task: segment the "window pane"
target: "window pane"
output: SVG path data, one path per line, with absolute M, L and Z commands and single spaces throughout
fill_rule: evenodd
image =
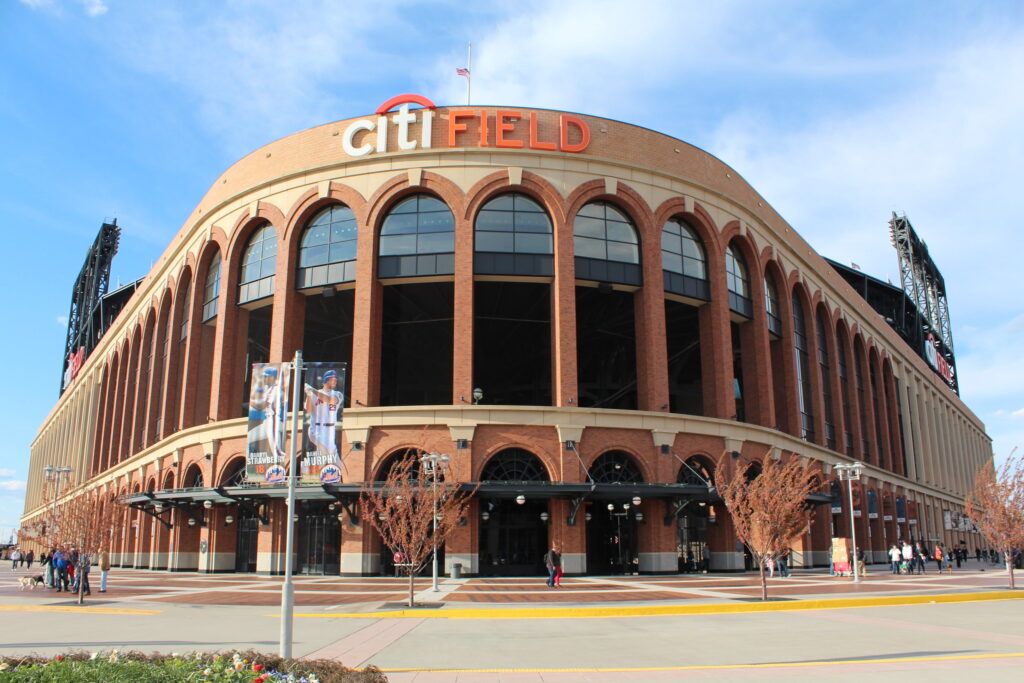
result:
M 326 264 L 328 256 L 328 247 L 324 245 L 309 248 L 305 248 L 300 251 L 300 258 L 299 267 L 308 267 Z
M 605 217 L 604 206 L 603 204 L 595 203 L 591 203 L 586 205 L 578 212 L 578 216 L 592 217 L 602 219 Z
M 512 212 L 490 211 L 482 211 L 477 220 L 477 230 L 504 231 L 512 231 L 514 222 L 514 215 Z
M 442 233 L 421 233 L 418 237 L 418 243 L 417 252 L 421 254 L 433 253 L 450 252 L 454 251 L 454 236 L 452 232 L 444 232 Z
M 381 233 L 383 235 L 411 234 L 416 232 L 417 220 L 416 214 L 393 214 L 388 216 L 385 220 Z
M 552 253 L 552 236 L 545 234 L 515 234 L 515 251 L 518 253 L 527 253 L 548 254 Z
M 330 245 L 330 256 L 329 263 L 335 263 L 356 259 L 356 243 L 353 239 L 342 242 L 338 242 Z
M 399 202 L 396 206 L 391 209 L 389 213 L 392 214 L 415 213 L 417 210 L 417 197 L 414 196 Z
M 605 222 L 599 219 L 586 217 L 581 214 L 576 219 L 574 223 L 574 235 L 585 237 L 591 237 L 605 239 Z
M 636 245 L 613 242 L 607 242 L 608 252 L 608 260 L 625 262 L 626 263 L 639 263 L 639 255 L 638 248 Z
M 686 258 L 683 263 L 684 268 L 683 273 L 689 276 L 700 279 L 706 279 L 706 264 L 702 261 Z
M 667 251 L 662 251 L 663 269 L 672 272 L 679 273 L 683 273 L 683 258 L 677 254 L 674 254 Z
M 513 239 L 513 235 L 510 233 L 488 232 L 482 231 L 476 233 L 476 251 L 485 252 L 512 252 L 514 246 Z
M 542 213 L 520 213 L 515 214 L 515 228 L 517 232 L 552 233 L 551 225 L 546 214 Z
M 427 195 L 418 195 L 419 202 L 417 210 L 421 213 L 426 212 L 435 212 L 433 211 L 448 213 L 450 214 L 450 211 L 446 204 L 438 199 Z
M 511 211 L 515 208 L 514 194 L 506 194 L 497 197 L 488 202 L 485 206 L 485 210 L 494 210 Z
M 416 235 L 397 235 L 395 236 L 382 236 L 380 239 L 380 256 L 412 254 L 416 253 Z
M 330 233 L 329 227 L 325 225 L 308 228 L 304 235 L 302 242 L 302 247 L 308 247 L 322 245 L 327 243 Z
M 330 237 L 331 241 L 336 242 L 346 240 L 352 240 L 356 239 L 357 233 L 357 226 L 355 221 L 345 221 L 340 223 L 336 223 L 331 226 L 331 233 Z
M 603 240 L 594 239 L 583 237 L 574 237 L 574 250 L 576 256 L 598 259 L 607 259 L 605 247 L 606 242 Z
M 609 204 L 605 204 L 606 212 L 606 216 L 609 221 L 614 221 L 626 223 L 631 223 L 629 218 L 615 207 Z
M 452 214 L 447 210 L 443 212 L 433 212 L 419 215 L 420 220 L 418 229 L 420 233 L 427 232 L 441 232 L 454 230 L 454 223 Z
M 664 252 L 669 252 L 675 254 L 680 254 L 680 241 L 678 236 L 671 234 L 666 230 L 662 232 L 661 239 L 661 247 Z
M 626 224 L 614 222 L 607 223 L 607 238 L 611 240 L 633 244 L 637 243 L 637 237 L 635 232 L 631 226 Z

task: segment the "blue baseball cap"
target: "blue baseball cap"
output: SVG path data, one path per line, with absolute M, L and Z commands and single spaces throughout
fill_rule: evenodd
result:
M 265 367 L 262 373 L 266 376 L 277 376 L 278 372 L 277 368 L 273 367 Z
M 323 374 L 322 380 L 325 382 L 329 379 L 333 378 L 337 378 L 337 373 L 333 370 L 329 370 Z

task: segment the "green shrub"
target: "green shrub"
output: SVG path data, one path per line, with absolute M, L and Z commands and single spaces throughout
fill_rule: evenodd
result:
M 185 656 L 131 652 L 123 653 L 115 651 L 96 653 L 75 652 L 48 659 L 35 657 L 8 657 L 0 660 L 0 682 L 79 683 L 87 682 L 104 683 L 267 683 L 283 682 L 302 683 L 386 683 L 386 677 L 374 667 L 356 671 L 332 660 L 286 660 L 276 656 L 250 651 L 227 655 L 196 653 Z

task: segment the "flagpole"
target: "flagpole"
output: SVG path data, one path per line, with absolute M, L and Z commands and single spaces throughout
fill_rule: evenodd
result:
M 469 74 L 467 78 L 467 106 L 471 105 L 471 88 L 472 66 L 472 45 L 470 41 L 467 46 L 467 70 Z
M 279 656 L 286 659 L 292 659 L 294 590 L 292 574 L 294 543 L 297 448 L 300 435 L 298 428 L 298 411 L 300 396 L 300 382 L 302 378 L 302 351 L 296 350 L 292 367 L 293 373 L 293 395 L 291 437 L 289 453 L 288 482 L 286 509 L 286 536 L 284 568 L 284 581 L 282 587 Z M 275 413 L 274 420 L 278 419 Z

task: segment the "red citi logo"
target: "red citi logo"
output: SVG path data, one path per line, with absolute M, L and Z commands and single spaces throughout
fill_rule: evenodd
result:
M 446 142 L 449 148 L 472 146 L 506 148 L 523 148 L 542 151 L 581 152 L 587 148 L 591 138 L 589 128 L 581 118 L 559 113 L 557 136 L 553 130 L 547 130 L 547 138 L 542 133 L 537 113 L 532 111 L 527 118 L 517 110 L 451 109 L 448 114 Z M 342 137 L 342 148 L 351 158 L 389 151 L 389 138 L 393 137 L 399 150 L 406 151 L 431 148 L 436 105 L 426 97 L 414 94 L 402 94 L 391 98 L 378 107 L 376 119 L 360 119 L 349 124 Z M 410 105 L 419 105 L 420 109 L 410 110 Z M 396 130 L 393 136 L 388 131 L 392 127 Z

